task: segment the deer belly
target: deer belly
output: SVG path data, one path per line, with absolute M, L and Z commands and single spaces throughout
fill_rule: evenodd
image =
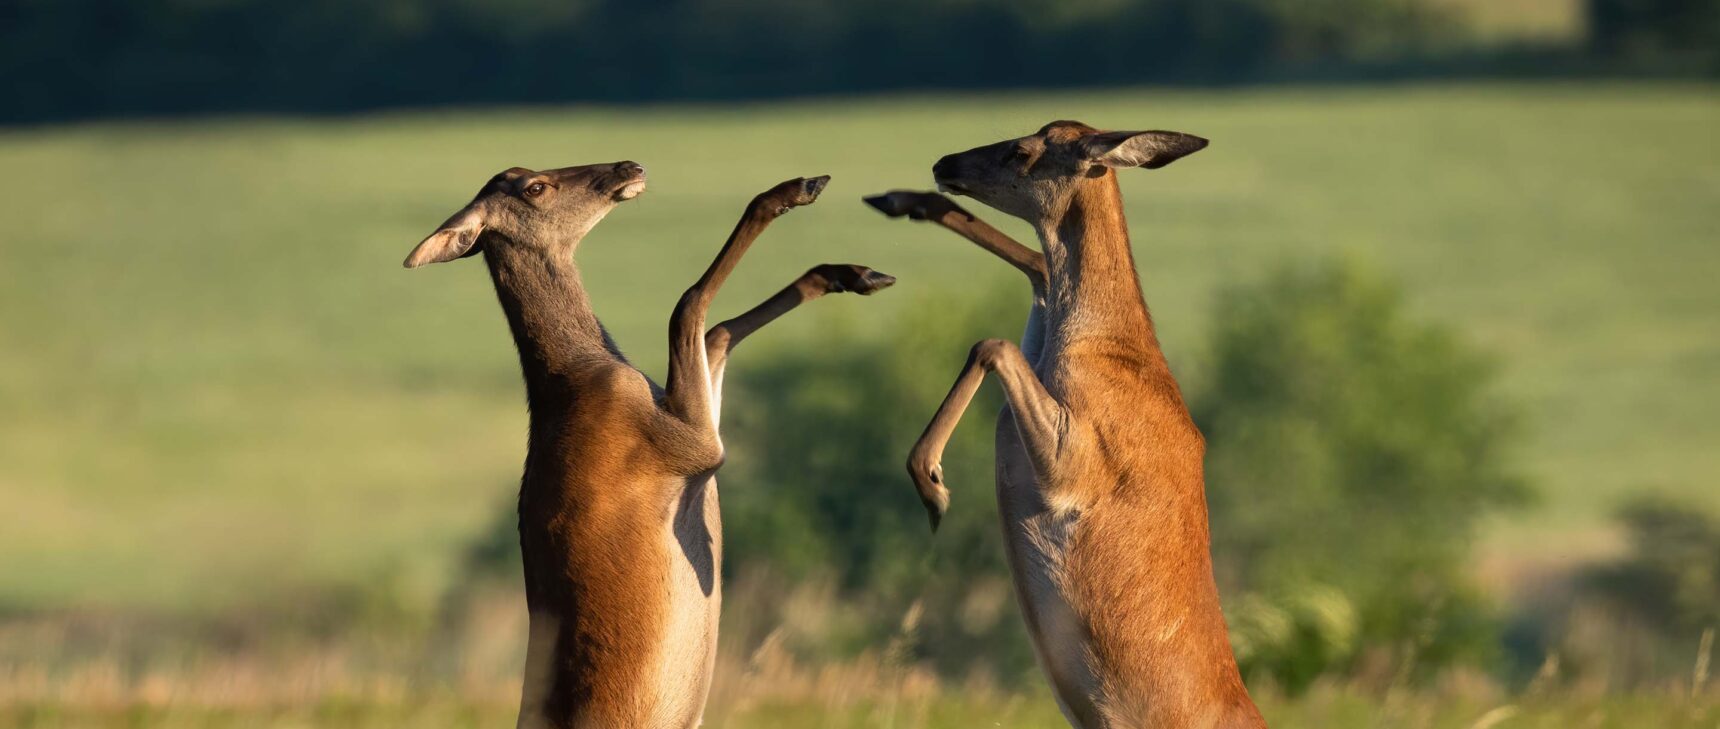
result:
M 554 691 L 562 684 L 559 648 L 571 639 L 564 631 L 574 629 L 548 609 L 531 613 L 519 729 L 561 729 L 565 726 L 586 727 L 618 724 L 645 729 L 689 729 L 700 724 L 714 665 L 720 597 L 720 527 L 714 481 L 707 478 L 702 484 L 688 484 L 664 521 L 644 528 L 658 533 L 637 544 L 632 573 L 645 578 L 627 586 L 656 603 L 624 625 L 640 639 L 635 648 L 613 658 L 631 663 L 623 667 L 599 666 L 595 669 L 615 679 L 626 674 L 625 684 L 592 699 L 592 704 L 576 708 L 572 717 L 556 716 Z M 627 606 L 605 605 L 611 616 Z
M 702 483 L 688 485 L 669 520 L 662 543 L 669 561 L 666 595 L 669 604 L 661 640 L 653 690 L 662 722 L 658 726 L 676 729 L 699 726 L 714 666 L 720 600 L 720 523 L 715 478 L 706 478 Z
M 1095 715 L 1094 698 L 1100 688 L 1090 666 L 1086 649 L 1088 630 L 1064 594 L 1062 569 L 1070 534 L 1080 517 L 1075 514 L 1057 514 L 1046 506 L 1026 455 L 1015 432 L 1013 420 L 1007 412 L 1000 418 L 997 449 L 997 482 L 1000 514 L 1003 524 L 1009 561 L 1019 602 L 1038 659 L 1064 714 L 1075 727 L 1088 727 L 1087 719 Z

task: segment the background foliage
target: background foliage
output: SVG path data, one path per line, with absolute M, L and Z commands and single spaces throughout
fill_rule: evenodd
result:
M 1515 463 L 1519 442 L 1514 409 L 1498 396 L 1491 364 L 1448 330 L 1408 318 L 1395 287 L 1350 265 L 1314 264 L 1278 271 L 1259 283 L 1233 286 L 1220 295 L 1211 333 L 1204 385 L 1192 395 L 1192 411 L 1209 439 L 1208 472 L 1216 558 L 1231 594 L 1245 594 L 1239 617 L 1245 667 L 1268 671 L 1289 688 L 1301 687 L 1325 670 L 1343 667 L 1366 651 L 1414 652 L 1424 669 L 1481 657 L 1491 647 L 1486 606 L 1463 576 L 1471 539 L 1481 518 L 1503 506 L 1519 504 L 1528 494 Z
M 1526 4 L 1439 0 L 880 0 L 873 2 L 762 0 L 7 0 L 0 4 L 0 83 L 13 91 L 0 123 L 109 115 L 233 111 L 329 111 L 401 106 L 595 100 L 758 98 L 812 93 L 951 88 L 1085 87 L 1117 84 L 1246 82 L 1491 73 L 1563 73 L 1641 67 L 1682 75 L 1720 72 L 1715 0 L 1593 0 L 1580 11 L 1593 40 L 1532 38 L 1504 44 L 1485 21 Z

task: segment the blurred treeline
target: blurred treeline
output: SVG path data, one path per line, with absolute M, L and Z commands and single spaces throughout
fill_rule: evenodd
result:
M 1207 483 L 1215 562 L 1236 652 L 1250 680 L 1298 693 L 1328 675 L 1385 686 L 1445 676 L 1453 669 L 1480 670 L 1506 681 L 1527 681 L 1551 656 L 1568 655 L 1567 674 L 1639 687 L 1688 670 L 1702 632 L 1720 620 L 1720 522 L 1684 505 L 1645 501 L 1622 512 L 1637 549 L 1513 614 L 1474 583 L 1468 546 L 1483 518 L 1534 506 L 1519 467 L 1523 423 L 1494 387 L 1495 364 L 1446 329 L 1409 316 L 1395 284 L 1351 262 L 1293 265 L 1219 293 L 1207 343 L 1196 357 L 1173 362 L 1194 416 L 1208 440 Z M 1032 654 L 1014 604 L 993 495 L 992 456 L 999 391 L 987 384 L 952 440 L 943 463 L 954 501 L 939 533 L 932 535 L 903 466 L 907 453 L 977 338 L 1018 335 L 1027 309 L 1026 285 L 1000 286 L 982 298 L 930 299 L 878 330 L 838 325 L 823 330 L 820 341 L 735 356 L 725 431 L 731 458 L 722 475 L 728 589 L 724 641 L 731 646 L 773 645 L 811 664 L 854 659 L 885 645 L 952 678 L 979 676 L 1010 685 L 1034 675 Z M 467 574 L 451 605 L 476 586 L 514 585 L 519 571 L 512 505 L 468 555 Z
M 731 98 L 903 89 L 1058 87 L 1153 83 L 1228 83 L 1467 74 L 1643 71 L 1708 75 L 1720 70 L 1720 0 L 1571 0 L 1581 18 L 1570 38 L 1533 40 L 1503 38 L 1470 12 L 1487 3 L 1470 0 L 874 0 L 862 3 L 827 0 L 0 0 L 0 85 L 9 90 L 0 123 L 122 115 L 249 111 L 339 111 L 410 105 Z

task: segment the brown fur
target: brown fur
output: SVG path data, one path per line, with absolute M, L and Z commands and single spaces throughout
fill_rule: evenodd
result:
M 1022 345 L 993 339 L 976 344 L 966 368 L 909 459 L 909 469 L 936 525 L 949 499 L 939 460 L 950 433 L 987 371 L 997 375 L 1009 397 L 997 433 L 998 494 L 1023 613 L 1060 705 L 1073 725 L 1086 728 L 1264 727 L 1241 682 L 1227 637 L 1211 565 L 1203 471 L 1204 441 L 1191 419 L 1155 335 L 1133 260 L 1114 167 L 1158 167 L 1205 146 L 1205 140 L 1169 132 L 1106 133 L 1075 122 L 1054 122 L 1034 135 L 947 156 L 933 168 L 941 187 L 979 200 L 1034 224 L 1046 249 L 1042 259 L 935 193 L 897 192 L 871 200 L 881 211 L 937 221 L 1015 264 L 1033 282 L 1034 306 Z
M 748 313 L 703 332 L 706 307 L 745 250 L 776 216 L 814 200 L 828 178 L 792 179 L 755 198 L 709 271 L 683 296 L 671 319 L 670 380 L 660 389 L 624 359 L 592 311 L 571 254 L 581 238 L 609 209 L 643 189 L 643 169 L 626 162 L 537 172 L 516 168 L 495 177 L 477 198 L 414 251 L 409 266 L 483 253 L 519 352 L 531 415 L 528 450 L 519 501 L 520 536 L 533 634 L 547 636 L 528 674 L 520 726 L 592 729 L 619 727 L 691 727 L 699 723 L 714 655 L 716 606 L 720 600 L 721 533 L 714 475 L 725 455 L 716 427 L 721 368 L 740 339 L 799 304 L 839 290 L 869 294 L 893 283 L 892 278 L 855 265 L 820 265 Z M 675 632 L 678 619 L 695 627 L 686 636 Z M 697 589 L 675 591 L 689 575 Z

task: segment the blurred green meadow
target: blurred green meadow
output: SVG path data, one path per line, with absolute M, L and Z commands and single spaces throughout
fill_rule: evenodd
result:
M 668 308 L 705 265 L 748 197 L 784 177 L 828 172 L 836 177 L 824 201 L 775 226 L 720 297 L 718 314 L 743 310 L 819 261 L 860 262 L 900 276 L 901 284 L 877 298 L 824 300 L 767 330 L 736 365 L 776 347 L 840 347 L 817 334 L 831 316 L 878 321 L 935 293 L 1008 280 L 1004 268 L 942 231 L 886 221 L 857 202 L 864 192 L 929 186 L 929 163 L 942 153 L 1029 131 L 1052 118 L 1196 131 L 1215 140 L 1209 151 L 1166 170 L 1122 175 L 1147 295 L 1181 378 L 1202 376 L 1191 351 L 1214 286 L 1277 263 L 1334 251 L 1357 255 L 1403 279 L 1413 307 L 1501 357 L 1507 392 L 1532 414 L 1530 463 L 1544 503 L 1489 530 L 1487 556 L 1555 560 L 1607 549 L 1604 513 L 1621 493 L 1664 488 L 1720 505 L 1719 341 L 1720 101 L 1711 87 L 1574 85 L 1194 93 L 1143 89 L 1087 94 L 898 98 L 749 105 L 432 112 L 337 119 L 246 118 L 178 123 L 120 123 L 0 132 L 0 213 L 8 222 L 0 258 L 0 495 L 12 516 L 0 535 L 0 602 L 28 606 L 135 604 L 192 609 L 290 581 L 363 580 L 382 565 L 434 563 L 475 530 L 515 480 L 525 419 L 514 357 L 487 278 L 475 261 L 405 273 L 403 254 L 498 169 L 636 158 L 650 168 L 651 191 L 610 215 L 577 254 L 601 316 L 639 367 L 660 377 Z M 989 216 L 1025 239 L 1025 226 Z
M 1616 553 L 1624 546 L 1608 516 L 1623 497 L 1654 491 L 1720 509 L 1720 336 L 1720 97 L 1710 85 L 1577 83 L 1190 91 L 1127 89 L 1102 92 L 888 97 L 764 103 L 398 112 L 365 116 L 96 123 L 0 132 L 0 556 L 0 612 L 23 614 L 200 616 L 263 603 L 296 616 L 295 595 L 386 584 L 392 602 L 435 605 L 457 572 L 463 553 L 515 494 L 526 421 L 515 356 L 482 264 L 470 260 L 406 273 L 403 255 L 499 169 L 636 159 L 650 170 L 649 193 L 615 210 L 577 253 L 597 311 L 638 367 L 661 377 L 669 307 L 704 267 L 750 196 L 788 176 L 833 174 L 822 202 L 778 221 L 719 295 L 715 317 L 744 310 L 818 262 L 859 262 L 898 276 L 898 286 L 871 298 L 831 297 L 794 313 L 747 343 L 731 370 L 790 351 L 890 346 L 897 314 L 1019 285 L 1004 266 L 943 231 L 885 220 L 858 202 L 863 193 L 925 186 L 938 155 L 1030 131 L 1057 117 L 1108 127 L 1177 129 L 1212 138 L 1210 149 L 1164 170 L 1122 174 L 1138 262 L 1165 347 L 1185 387 L 1201 382 L 1209 302 L 1219 288 L 1287 263 L 1332 255 L 1363 261 L 1401 281 L 1409 308 L 1497 359 L 1502 393 L 1526 414 L 1523 465 L 1539 503 L 1486 524 L 1472 570 L 1503 601 L 1545 573 Z M 114 691 L 113 709 L 62 702 L 24 656 L 12 656 L 0 719 L 21 726 L 494 726 L 512 715 L 504 690 L 415 704 L 412 686 L 307 692 L 312 700 L 246 711 L 179 709 L 141 683 Z M 895 677 L 855 700 L 809 690 L 773 704 L 741 689 L 717 702 L 710 726 L 1041 726 L 1059 721 L 1045 697 L 920 687 Z M 1274 726 L 1478 726 L 1508 699 L 1481 692 L 1405 697 L 1327 687 L 1304 699 L 1266 701 Z M 1502 726 L 1646 726 L 1715 726 L 1712 702 L 1687 704 L 1659 695 L 1523 705 L 1491 720 Z M 990 335 L 1014 336 L 1026 303 L 1024 288 Z M 971 341 L 924 353 L 954 371 Z M 974 482 L 957 499 L 988 499 L 989 484 Z M 877 486 L 914 500 L 906 478 Z M 1024 225 L 976 210 L 1026 240 Z M 725 647 L 743 668 L 754 646 Z M 496 676 L 518 668 L 504 649 Z M 725 492 L 757 486 L 725 478 Z

